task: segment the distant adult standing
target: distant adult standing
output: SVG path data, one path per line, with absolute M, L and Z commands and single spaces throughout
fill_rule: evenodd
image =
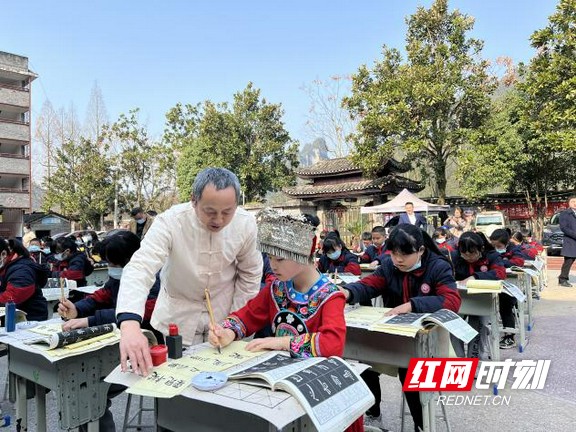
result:
M 146 213 L 141 207 L 135 207 L 131 212 L 132 219 L 129 227 L 130 231 L 135 234 L 142 240 L 148 231 L 154 220 L 154 218 Z
M 192 186 L 191 201 L 174 206 L 156 217 L 141 246 L 123 270 L 116 309 L 117 321 L 121 330 L 120 352 L 122 369 L 126 371 L 128 359 L 134 372 L 146 375 L 152 365 L 147 339 L 141 332 L 140 328 L 150 287 L 154 284 L 157 273 L 162 267 L 160 292 L 151 319 L 152 327 L 167 335 L 169 323 L 177 323 L 185 345 L 197 344 L 207 340 L 210 320 L 205 304 L 205 289 L 209 289 L 215 318 L 219 322 L 231 312 L 240 308 L 259 292 L 263 266 L 261 253 L 256 249 L 257 227 L 255 218 L 245 210 L 238 207 L 240 195 L 240 185 L 236 175 L 224 168 L 207 168 L 197 175 Z
M 418 213 L 414 213 L 414 206 L 412 202 L 405 202 L 405 213 L 400 215 L 399 224 L 403 224 L 404 223 L 414 225 L 426 231 L 427 226 L 427 222 L 424 216 Z
M 571 267 L 576 258 L 576 196 L 570 197 L 568 203 L 570 207 L 559 214 L 559 226 L 564 235 L 562 254 L 564 260 L 559 277 L 559 285 L 565 287 L 573 287 L 569 282 L 569 275 Z
M 24 233 L 22 239 L 22 243 L 26 249 L 27 248 L 28 248 L 30 244 L 30 241 L 36 238 L 36 234 L 31 229 L 31 225 L 27 223 L 24 227 L 23 231 Z

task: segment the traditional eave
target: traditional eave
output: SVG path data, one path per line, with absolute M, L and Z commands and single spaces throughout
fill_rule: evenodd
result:
M 362 175 L 362 171 L 360 167 L 352 162 L 348 157 L 344 157 L 340 158 L 330 159 L 320 161 L 311 166 L 299 168 L 295 170 L 298 177 L 305 179 L 317 177 L 326 177 L 356 174 Z M 406 165 L 393 159 L 388 159 L 383 165 L 380 170 L 380 172 L 386 171 L 405 172 L 410 168 Z
M 404 177 L 391 174 L 374 180 L 363 180 L 317 185 L 301 185 L 284 188 L 283 192 L 292 197 L 303 199 L 319 199 L 346 198 L 387 193 L 395 193 L 405 188 L 415 192 L 422 190 L 423 186 L 418 182 L 413 181 Z

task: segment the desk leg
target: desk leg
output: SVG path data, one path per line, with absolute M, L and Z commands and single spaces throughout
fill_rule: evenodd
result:
M 36 393 L 35 398 L 37 414 L 37 428 L 38 432 L 46 432 L 47 428 L 46 427 L 46 392 L 45 388 L 37 384 L 35 386 L 35 391 Z
M 17 432 L 26 431 L 28 430 L 27 419 L 27 403 L 26 394 L 27 396 L 26 387 L 26 379 L 17 376 L 16 381 L 16 428 Z
M 431 400 L 422 406 L 423 416 L 423 422 L 424 432 L 436 432 L 436 422 L 435 407 L 434 403 L 436 398 L 432 398 Z
M 500 332 L 498 324 L 498 310 L 499 306 L 497 296 L 495 302 L 493 300 L 492 313 L 490 317 L 491 325 L 491 339 L 492 343 L 491 352 L 491 360 L 496 361 L 500 361 L 500 348 L 499 344 L 500 338 Z
M 519 321 L 518 325 L 519 329 L 519 339 L 520 339 L 518 347 L 520 352 L 522 353 L 527 343 L 526 335 L 525 314 L 525 302 L 518 302 L 518 317 Z

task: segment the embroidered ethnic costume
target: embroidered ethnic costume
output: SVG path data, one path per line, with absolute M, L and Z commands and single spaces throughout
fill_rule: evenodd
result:
M 301 357 L 342 355 L 345 339 L 345 324 L 342 313 L 345 303 L 345 296 L 323 275 L 319 275 L 318 281 L 305 293 L 301 293 L 294 290 L 291 281 L 283 282 L 276 279 L 261 290 L 258 296 L 248 302 L 245 307 L 227 317 L 222 323 L 222 327 L 232 329 L 236 335 L 236 339 L 241 339 L 252 334 L 271 322 L 275 336 L 291 336 L 290 351 L 292 356 Z

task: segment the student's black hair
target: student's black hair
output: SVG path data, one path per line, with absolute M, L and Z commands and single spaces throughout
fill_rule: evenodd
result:
M 7 254 L 14 253 L 20 256 L 23 256 L 29 258 L 30 256 L 29 252 L 23 245 L 19 240 L 11 238 L 7 240 L 0 237 L 0 253 L 7 250 Z
M 320 224 L 320 220 L 317 216 L 309 214 L 304 214 L 302 215 L 306 218 L 307 222 L 315 228 L 317 228 Z
M 136 207 L 132 209 L 130 213 L 131 217 L 133 217 L 140 213 L 144 213 L 143 209 L 140 207 Z
M 330 232 L 323 241 L 322 249 L 325 254 L 332 250 L 335 250 L 335 247 L 340 247 L 343 251 L 348 250 L 346 246 L 340 237 L 334 232 Z
M 329 232 L 334 234 L 339 238 L 341 238 L 340 234 L 338 229 L 334 229 L 331 231 Z
M 428 251 L 444 258 L 446 257 L 440 250 L 436 244 L 428 234 L 415 225 L 409 224 L 399 224 L 391 231 L 385 248 L 393 252 L 398 252 L 404 254 L 412 254 L 419 251 L 422 246 Z
M 432 236 L 433 239 L 435 239 L 439 237 L 439 236 L 448 237 L 449 231 L 446 229 L 442 227 L 437 227 L 434 232 Z
M 361 240 L 364 241 L 371 240 L 371 232 L 363 232 L 361 236 Z
M 482 253 L 485 251 L 489 251 L 494 249 L 493 247 L 483 233 L 479 232 L 479 233 L 469 231 L 463 233 L 460 237 L 458 243 L 458 248 L 459 252 L 463 253 L 478 252 Z
M 36 238 L 34 238 L 30 240 L 29 243 L 30 245 L 32 242 L 36 242 L 40 243 L 40 239 Z
M 71 253 L 73 253 L 77 251 L 77 247 L 74 236 L 69 236 L 67 237 L 59 237 L 54 243 L 54 249 L 56 253 L 60 253 L 66 250 L 67 249 L 69 249 Z
M 524 238 L 523 234 L 519 231 L 515 231 L 517 232 L 514 232 L 511 238 L 512 239 L 520 243 L 523 243 L 525 239 Z
M 497 241 L 504 245 L 508 245 L 508 244 L 510 240 L 510 235 L 506 229 L 496 229 L 490 236 L 490 240 L 493 241 Z
M 138 236 L 130 231 L 124 230 L 105 238 L 98 246 L 99 253 L 100 257 L 109 263 L 123 267 L 129 262 L 133 255 L 140 247 L 140 240 Z
M 373 227 L 371 233 L 378 233 L 382 235 L 382 236 L 386 236 L 386 230 L 384 226 L 379 226 L 381 225 Z

